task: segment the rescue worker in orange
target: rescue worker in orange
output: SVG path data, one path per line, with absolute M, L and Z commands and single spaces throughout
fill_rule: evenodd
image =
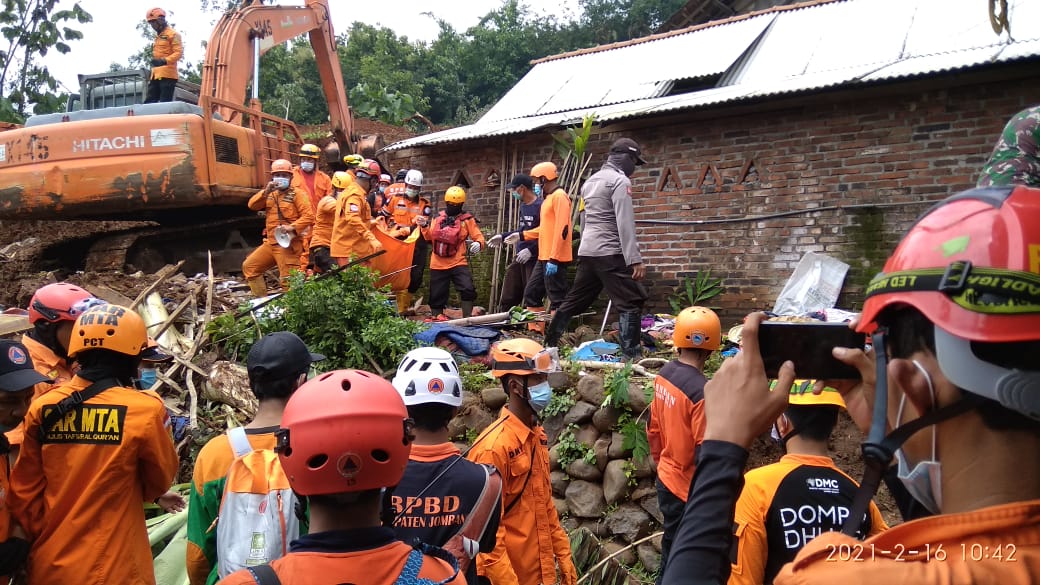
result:
M 331 256 L 339 266 L 347 265 L 353 258 L 365 257 L 383 249 L 382 245 L 373 233 L 372 213 L 367 200 L 367 193 L 372 182 L 378 179 L 380 172 L 379 163 L 367 158 L 355 171 L 355 181 L 348 184 L 338 197 L 334 217 L 330 248 Z
M 311 239 L 310 256 L 313 267 L 318 273 L 330 271 L 335 265 L 330 252 L 331 241 L 336 212 L 338 198 L 353 180 L 351 176 L 345 171 L 337 171 L 332 178 L 332 192 L 324 197 L 318 202 L 313 230 Z
M 496 465 L 503 478 L 503 510 L 494 552 L 478 556 L 478 573 L 497 585 L 577 584 L 577 574 L 572 559 L 568 536 L 561 526 L 552 495 L 546 433 L 539 423 L 539 416 L 553 397 L 548 375 L 558 369 L 558 360 L 553 349 L 547 349 L 531 339 L 517 338 L 500 342 L 491 348 L 492 374 L 500 380 L 509 398 L 498 422 L 492 424 L 477 438 L 468 456 L 471 461 Z
M 28 582 L 40 585 L 77 583 L 86 585 L 155 583 L 142 503 L 153 501 L 168 490 L 180 464 L 170 433 L 170 420 L 163 402 L 154 392 L 136 390 L 134 380 L 147 339 L 144 321 L 133 310 L 116 305 L 100 305 L 77 316 L 68 353 L 82 366 L 75 378 L 33 402 L 25 418 L 25 438 L 11 477 L 11 498 L 17 519 L 32 543 L 28 566 Z
M 9 442 L 3 433 L 11 430 L 20 425 L 27 411 L 36 386 L 49 384 L 53 382 L 37 372 L 25 346 L 13 340 L 0 340 L 0 583 L 6 582 L 25 563 L 29 550 L 29 543 L 24 532 L 14 519 L 11 508 L 7 500 L 10 493 L 10 469 L 14 463 Z
M 385 211 L 387 202 L 386 189 L 391 183 L 391 178 L 389 174 L 383 173 L 379 177 L 378 184 L 369 192 L 369 201 L 374 216 L 381 217 L 385 217 Z
M 416 169 L 405 171 L 401 188 L 395 188 L 396 184 L 390 185 L 387 190 L 389 197 L 386 208 L 390 216 L 388 220 L 395 237 L 402 240 L 406 239 L 417 229 L 422 229 L 429 226 L 432 216 L 431 202 L 420 194 L 425 180 L 422 172 Z M 397 291 L 398 310 L 402 313 L 412 305 L 413 298 L 422 286 L 423 275 L 426 269 L 430 247 L 425 238 L 420 237 L 415 240 L 409 282 L 408 291 Z
M 661 546 L 661 568 L 666 565 L 674 536 L 681 520 L 689 486 L 694 474 L 694 458 L 697 447 L 703 439 L 704 425 L 703 389 L 707 380 L 703 372 L 705 362 L 721 345 L 721 322 L 712 309 L 695 306 L 684 309 L 676 317 L 673 334 L 673 345 L 679 356 L 664 366 L 654 380 L 654 397 L 651 403 L 647 434 L 651 453 L 657 469 L 656 487 L 659 507 L 663 517 L 663 534 Z
M 317 214 L 317 207 L 319 202 L 323 197 L 332 193 L 333 189 L 330 176 L 316 167 L 322 151 L 315 145 L 307 143 L 301 146 L 299 153 L 299 165 L 294 168 L 291 186 L 296 192 L 305 192 L 312 206 L 312 210 Z M 309 251 L 311 247 L 312 230 L 308 230 L 303 235 L 303 251 L 300 262 L 302 267 L 310 265 Z
M 843 522 L 850 512 L 859 484 L 835 466 L 828 453 L 828 443 L 844 404 L 840 395 L 834 388 L 827 388 L 819 395 L 813 393 L 813 381 L 797 379 L 790 391 L 788 408 L 774 423 L 774 438 L 779 438 L 786 453 L 779 462 L 754 469 L 745 474 L 745 484 L 736 505 L 734 532 L 737 550 L 728 585 L 754 585 L 773 582 L 781 566 L 790 561 L 807 542 L 823 532 L 840 530 Z M 871 502 L 869 511 L 856 538 L 876 535 L 888 528 L 876 505 Z
M 151 73 L 145 103 L 166 102 L 173 101 L 175 89 L 179 75 L 177 67 L 179 61 L 183 55 L 182 36 L 166 23 L 166 12 L 160 8 L 152 8 L 146 14 L 146 19 L 149 25 L 157 35 L 153 43 L 151 63 Z
M 430 269 L 430 295 L 429 299 L 434 321 L 447 320 L 442 313 L 448 302 L 449 286 L 453 284 L 461 297 L 462 317 L 470 317 L 477 295 L 466 254 L 477 254 L 485 245 L 484 237 L 472 215 L 462 211 L 467 195 L 462 187 L 452 186 L 445 193 L 446 208 L 427 226 L 421 228 L 423 237 L 432 243 L 433 253 Z
M 291 272 L 301 270 L 300 260 L 304 245 L 302 235 L 308 232 L 314 223 L 315 214 L 307 193 L 291 186 L 293 171 L 292 164 L 286 159 L 276 159 L 271 166 L 272 179 L 265 188 L 251 197 L 248 203 L 249 210 L 265 212 L 265 240 L 247 257 L 242 266 L 243 274 L 255 298 L 267 295 L 264 273 L 271 268 L 277 266 L 282 287 L 287 286 L 287 280 Z M 284 229 L 291 239 L 289 247 L 283 247 L 277 242 L 275 233 L 278 228 Z
M 396 539 L 393 529 L 382 524 L 381 515 L 384 511 L 384 488 L 389 495 L 403 477 L 414 438 L 405 405 L 390 383 L 376 375 L 356 370 L 340 370 L 324 373 L 304 384 L 287 402 L 278 435 L 279 459 L 296 494 L 308 502 L 311 533 L 292 542 L 289 554 L 268 564 L 240 570 L 219 581 L 220 585 L 251 585 L 279 581 L 286 584 L 331 585 L 346 583 L 381 584 L 422 582 L 466 585 L 466 581 L 449 552 L 431 547 L 417 548 Z
M 826 532 L 808 543 L 775 577 L 775 584 L 980 583 L 1024 584 L 1035 582 L 1040 570 L 1040 457 L 1040 370 L 1036 359 L 1040 338 L 1040 312 L 1035 283 L 1040 276 L 1040 191 L 1023 185 L 967 190 L 937 203 L 916 221 L 868 287 L 862 315 L 851 326 L 872 336 L 871 348 L 833 348 L 833 357 L 858 369 L 862 379 L 819 381 L 814 393 L 829 385 L 839 391 L 853 421 L 867 435 L 865 485 L 876 485 L 894 458 L 897 476 L 914 498 L 936 515 L 902 523 L 862 542 L 853 537 L 872 491 L 857 501 L 842 532 Z M 771 392 L 757 343 L 758 327 L 765 314 L 752 314 L 743 329 L 744 351 L 726 362 L 705 388 L 707 425 L 687 506 L 665 575 L 664 583 L 723 583 L 729 577 L 734 495 L 741 485 L 748 447 L 787 407 L 787 391 L 798 374 L 790 361 L 780 368 L 776 392 Z

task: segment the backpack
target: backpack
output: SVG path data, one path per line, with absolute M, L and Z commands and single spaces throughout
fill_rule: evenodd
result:
M 274 451 L 270 449 L 253 449 L 242 426 L 227 431 L 235 457 L 227 473 L 217 521 L 217 539 L 216 546 L 218 575 L 221 579 L 240 569 L 264 564 L 287 554 L 289 542 L 300 536 L 299 521 L 295 514 L 297 499 L 291 488 L 287 477 Z
M 502 479 L 495 467 L 482 464 L 478 464 L 485 474 L 484 485 L 480 495 L 473 507 L 466 516 L 463 524 L 457 533 L 444 544 L 443 548 L 454 555 L 458 561 L 459 571 L 465 573 L 479 552 L 479 542 L 487 528 L 496 506 L 501 500 L 503 484 Z
M 441 210 L 436 225 L 431 231 L 434 255 L 444 257 L 453 257 L 457 252 L 459 246 L 466 238 L 462 233 L 462 228 L 466 220 L 472 218 L 472 214 L 464 213 L 449 219 L 445 212 Z

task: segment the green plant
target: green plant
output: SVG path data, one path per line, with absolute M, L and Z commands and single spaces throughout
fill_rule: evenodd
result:
M 464 438 L 467 444 L 472 445 L 479 435 L 479 431 L 473 428 L 466 429 L 464 434 Z
M 578 427 L 573 423 L 562 431 L 557 441 L 557 454 L 559 463 L 562 468 L 566 468 L 571 463 L 576 460 L 581 459 L 591 465 L 595 465 L 597 460 L 594 450 L 589 446 L 579 442 L 575 436 L 574 432 Z
M 644 461 L 650 454 L 650 448 L 646 428 L 646 424 L 638 418 L 633 418 L 625 413 L 619 421 L 618 425 L 619 431 L 623 438 L 622 447 L 626 450 L 632 450 L 632 458 Z
M 631 460 L 626 460 L 623 466 L 623 471 L 627 479 L 627 483 L 629 487 L 634 487 L 638 485 L 638 479 L 636 476 L 636 468 L 634 464 Z
M 605 376 L 604 383 L 604 388 L 606 395 L 605 404 L 621 410 L 626 409 L 629 403 L 629 380 L 632 374 L 633 368 L 632 363 L 630 362 L 625 364 L 622 368 L 610 372 Z
M 489 370 L 485 365 L 474 362 L 466 362 L 459 365 L 459 372 L 463 382 L 463 387 L 465 391 L 473 393 L 478 393 L 490 384 L 488 383 L 494 379 Z
M 726 358 L 724 358 L 721 351 L 715 351 L 709 356 L 704 365 L 703 370 L 704 376 L 710 379 L 714 374 L 719 369 Z
M 683 277 L 682 281 L 668 301 L 674 314 L 678 314 L 685 308 L 692 306 L 704 306 L 703 303 L 722 294 L 724 289 L 721 279 L 712 278 L 710 270 L 696 271 L 692 279 L 688 277 Z
M 558 415 L 564 414 L 577 403 L 571 390 L 566 392 L 554 393 L 549 403 L 543 411 L 541 415 L 543 419 L 549 419 Z

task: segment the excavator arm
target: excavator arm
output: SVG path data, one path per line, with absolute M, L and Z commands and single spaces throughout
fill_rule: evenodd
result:
M 333 135 L 338 143 L 351 152 L 356 152 L 358 147 L 335 43 L 335 36 L 330 18 L 328 0 L 306 0 L 305 6 L 267 6 L 256 3 L 249 3 L 235 10 L 225 13 L 211 34 L 202 73 L 202 94 L 241 104 L 259 56 L 275 46 L 307 33 L 315 55 L 324 94 L 328 104 Z M 227 108 L 218 105 L 215 109 L 227 120 L 235 115 Z

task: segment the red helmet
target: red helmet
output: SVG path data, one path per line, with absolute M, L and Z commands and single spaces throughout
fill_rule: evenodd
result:
M 338 370 L 322 374 L 301 386 L 289 400 L 283 414 L 278 449 L 281 463 L 295 492 L 304 496 L 355 492 L 394 486 L 400 482 L 409 458 L 412 440 L 411 423 L 403 400 L 391 383 L 376 375 L 358 370 Z
M 378 179 L 381 173 L 381 169 L 380 165 L 377 161 L 370 159 L 366 159 L 355 169 L 355 175 L 357 178 L 362 180 L 374 178 Z
M 62 282 L 45 285 L 36 291 L 30 301 L 28 309 L 30 323 L 34 324 L 41 320 L 53 323 L 64 321 L 75 321 L 77 317 L 91 307 L 105 302 L 80 287 L 67 283 Z
M 160 18 L 163 18 L 167 15 L 163 9 L 157 7 L 149 10 L 146 14 L 146 21 L 156 20 Z

